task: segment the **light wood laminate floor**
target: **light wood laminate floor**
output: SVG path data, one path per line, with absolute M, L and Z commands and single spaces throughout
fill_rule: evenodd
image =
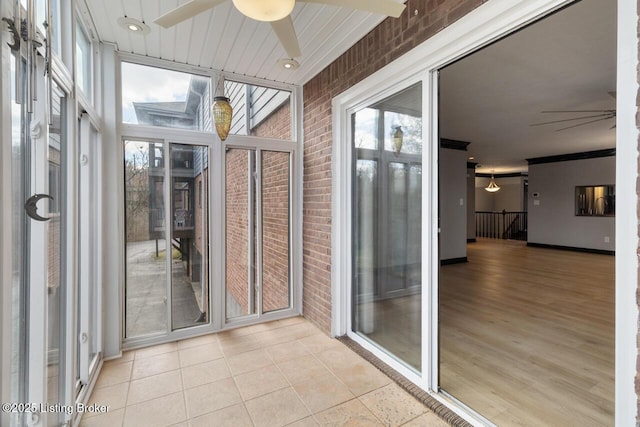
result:
M 606 426 L 614 424 L 614 256 L 527 247 L 524 242 L 481 239 L 468 245 L 468 263 L 442 266 L 440 278 L 440 382 L 442 389 L 500 426 Z

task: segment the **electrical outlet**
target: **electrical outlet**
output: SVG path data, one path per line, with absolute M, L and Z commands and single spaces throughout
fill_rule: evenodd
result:
M 535 200 L 534 199 L 533 204 L 536 206 L 540 205 L 540 200 Z
M 610 238 L 609 236 L 605 236 L 604 238 L 604 242 L 606 243 L 610 243 Z

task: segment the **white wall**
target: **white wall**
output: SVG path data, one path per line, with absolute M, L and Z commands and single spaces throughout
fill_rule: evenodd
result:
M 467 151 L 441 148 L 440 152 L 439 167 L 440 191 L 440 259 L 445 260 L 466 257 L 467 231 L 467 182 L 466 173 Z
M 529 166 L 528 229 L 528 242 L 535 243 L 613 251 L 615 247 L 615 217 L 575 216 L 575 186 L 615 184 L 616 180 L 615 173 L 615 156 L 601 158 L 550 163 Z M 533 197 L 533 193 L 540 193 L 538 198 Z M 540 201 L 537 205 L 533 201 Z M 604 242 L 607 237 L 609 242 Z

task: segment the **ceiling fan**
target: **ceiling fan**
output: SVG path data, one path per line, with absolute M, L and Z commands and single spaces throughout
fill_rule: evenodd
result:
M 232 0 L 236 9 L 249 18 L 264 22 L 270 22 L 275 33 L 287 54 L 291 58 L 300 57 L 301 53 L 298 41 L 290 14 L 293 10 L 296 0 Z M 303 2 L 336 5 L 398 18 L 405 8 L 404 4 L 389 0 L 297 0 Z M 153 22 L 165 28 L 169 28 L 198 14 L 213 8 L 227 0 L 191 0 L 157 18 Z
M 569 118 L 544 122 L 531 124 L 530 126 L 537 126 L 570 122 L 576 122 L 578 123 L 555 130 L 560 131 L 578 127 L 597 122 L 616 118 L 616 109 L 604 109 L 602 110 L 551 110 L 541 111 L 541 113 L 577 114 L 577 116 Z M 608 92 L 610 96 L 615 99 L 616 95 L 615 91 Z M 615 123 L 610 129 L 612 129 L 616 127 Z

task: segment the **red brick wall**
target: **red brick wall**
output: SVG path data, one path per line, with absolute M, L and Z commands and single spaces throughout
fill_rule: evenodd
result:
M 266 312 L 289 307 L 289 186 L 290 154 L 285 152 L 262 152 L 262 219 L 263 233 L 262 242 L 263 252 L 262 257 L 263 279 L 263 311 Z
M 251 130 L 251 135 L 260 137 L 281 139 L 286 140 L 291 140 L 291 125 L 290 104 L 289 100 L 284 103 L 268 117 L 257 126 Z
M 247 314 L 248 294 L 248 221 L 249 217 L 248 204 L 248 151 L 241 149 L 230 149 L 226 154 L 226 290 L 242 308 L 242 314 Z
M 407 9 L 398 20 L 389 17 L 304 86 L 304 164 L 303 229 L 303 314 L 325 332 L 330 333 L 331 311 L 331 155 L 332 148 L 331 105 L 333 97 L 347 89 L 407 52 L 486 1 L 487 0 L 407 0 Z

